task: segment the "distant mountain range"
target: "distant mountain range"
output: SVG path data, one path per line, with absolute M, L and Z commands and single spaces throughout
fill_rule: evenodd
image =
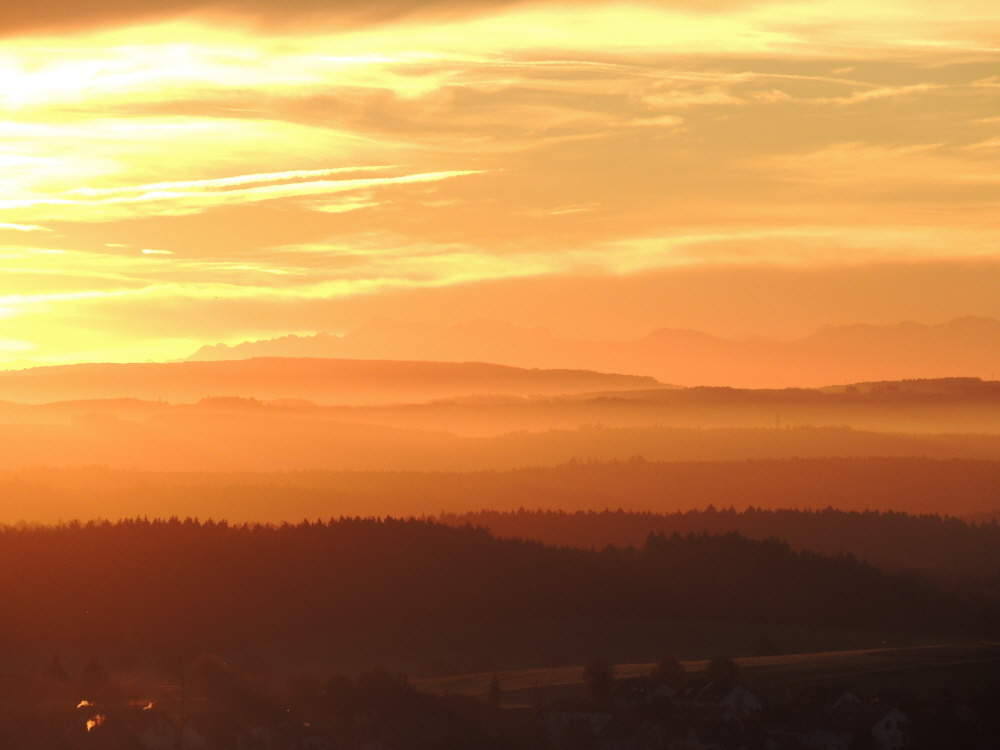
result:
M 163 363 L 85 364 L 55 366 L 0 372 L 0 401 L 31 403 L 95 399 L 160 399 L 176 403 L 189 403 L 212 397 L 233 397 L 267 399 L 306 399 L 322 404 L 354 405 L 422 402 L 437 399 L 483 395 L 498 396 L 545 396 L 658 388 L 664 385 L 649 377 L 568 370 L 536 370 L 480 363 L 382 361 L 263 357 L 249 360 Z
M 824 328 L 803 339 L 788 341 L 761 338 L 730 340 L 691 330 L 660 329 L 636 341 L 564 340 L 541 328 L 530 329 L 493 321 L 478 321 L 437 328 L 378 319 L 346 335 L 287 336 L 229 346 L 225 344 L 203 346 L 189 360 L 236 360 L 263 356 L 489 362 L 519 367 L 566 368 L 651 376 L 661 381 L 685 385 L 719 385 L 750 388 L 811 387 L 850 382 L 969 376 L 991 379 L 1000 369 L 1000 320 L 964 316 L 936 326 L 909 322 L 883 326 L 862 324 Z

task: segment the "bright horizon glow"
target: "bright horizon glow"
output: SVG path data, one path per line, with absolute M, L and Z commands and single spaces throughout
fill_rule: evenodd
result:
M 984 0 L 939 4 L 735 0 L 706 8 L 696 3 L 487 4 L 457 13 L 427 12 L 363 25 L 335 15 L 298 17 L 290 4 L 283 24 L 209 13 L 41 33 L 11 33 L 0 39 L 0 314 L 3 327 L 0 363 L 30 355 L 37 362 L 168 359 L 186 356 L 203 343 L 270 337 L 293 331 L 345 330 L 364 322 L 362 301 L 411 290 L 432 297 L 463 285 L 538 279 L 621 278 L 695 267 L 830 269 L 870 265 L 1000 261 L 1000 121 L 997 117 L 1000 7 Z M 588 337 L 584 322 L 574 331 L 564 302 L 536 313 L 536 325 L 561 325 L 564 334 Z M 514 315 L 517 305 L 505 296 L 449 316 Z M 792 335 L 798 328 L 768 328 L 742 314 L 731 321 L 761 334 Z M 666 327 L 700 320 L 696 311 L 657 323 Z M 921 288 L 912 288 L 914 316 L 921 314 Z M 860 308 L 843 312 L 842 321 L 859 320 Z M 580 297 L 580 311 L 601 301 Z M 633 330 L 621 320 L 607 330 Z

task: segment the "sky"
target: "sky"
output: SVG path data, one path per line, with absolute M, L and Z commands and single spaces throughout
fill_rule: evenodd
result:
M 672 2 L 241 2 L 5 2 L 0 18 L 0 362 L 146 361 L 186 357 L 203 344 L 325 331 L 342 334 L 378 315 L 437 324 L 490 317 L 581 338 L 635 338 L 659 327 L 691 327 L 718 335 L 799 337 L 827 324 L 916 320 L 934 324 L 965 313 L 1000 317 L 1000 8 L 994 0 L 863 2 L 856 0 L 676 0 Z

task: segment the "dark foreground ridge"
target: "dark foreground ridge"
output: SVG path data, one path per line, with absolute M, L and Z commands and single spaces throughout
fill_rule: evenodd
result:
M 849 557 L 796 552 L 778 540 L 752 541 L 737 534 L 673 536 L 651 535 L 641 549 L 590 551 L 494 537 L 481 527 L 454 528 L 426 521 L 358 518 L 275 527 L 235 526 L 212 522 L 135 520 L 0 531 L 0 624 L 7 643 L 97 645 L 103 644 L 174 645 L 211 649 L 329 635 L 338 629 L 459 623 L 573 619 L 596 616 L 710 618 L 751 622 L 905 631 L 996 634 L 996 606 L 943 592 L 915 575 L 886 573 Z
M 778 538 L 787 541 L 793 549 L 814 551 L 824 555 L 851 554 L 884 570 L 917 572 L 946 587 L 974 587 L 1000 594 L 1000 528 L 995 517 L 980 522 L 933 514 L 914 514 L 890 511 L 845 511 L 830 507 L 818 510 L 748 508 L 742 511 L 709 505 L 706 509 L 661 513 L 616 510 L 565 512 L 558 510 L 481 511 L 466 513 L 441 513 L 435 520 L 454 526 L 472 525 L 489 528 L 492 533 L 502 538 L 521 537 L 559 546 L 601 549 L 609 544 L 620 547 L 639 545 L 651 534 L 723 534 L 735 532 L 752 539 Z M 775 479 L 788 479 L 777 473 Z

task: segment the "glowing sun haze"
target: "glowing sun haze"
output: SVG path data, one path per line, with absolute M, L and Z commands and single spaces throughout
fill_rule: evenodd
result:
M 995 0 L 876 2 L 806 0 L 712 2 L 392 4 L 345 3 L 330 11 L 318 3 L 159 3 L 149 15 L 142 4 L 24 4 L 0 13 L 0 359 L 56 362 L 182 358 L 204 343 L 348 328 L 399 293 L 417 293 L 394 314 L 497 317 L 557 327 L 565 336 L 636 335 L 642 325 L 700 325 L 713 331 L 799 335 L 795 309 L 765 318 L 689 308 L 629 325 L 594 288 L 626 287 L 636 279 L 721 268 L 749 279 L 766 268 L 801 274 L 801 298 L 846 268 L 879 267 L 910 302 L 895 310 L 919 318 L 924 290 L 909 267 L 970 264 L 1000 278 L 1000 5 Z M 561 294 L 519 319 L 519 291 L 541 280 L 563 285 Z M 478 288 L 476 305 L 444 312 L 449 292 Z M 878 317 L 860 300 L 824 323 Z M 935 314 L 1000 314 L 1000 309 L 944 308 Z M 965 276 L 952 274 L 950 295 L 961 301 Z M 590 323 L 601 308 L 609 324 L 596 332 Z

